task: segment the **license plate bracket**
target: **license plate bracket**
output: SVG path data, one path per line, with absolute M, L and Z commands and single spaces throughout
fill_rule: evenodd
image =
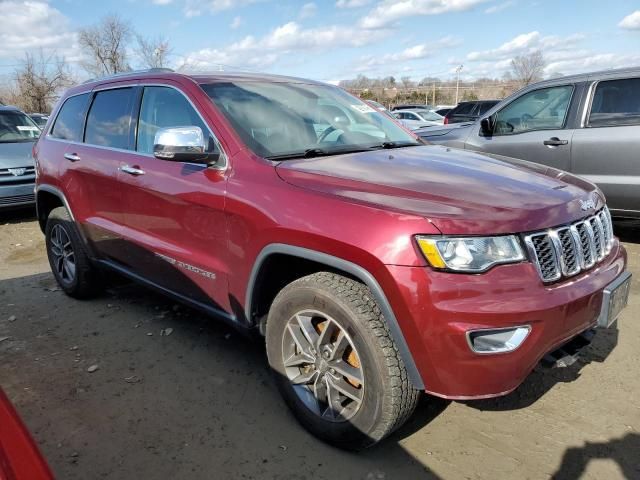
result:
M 601 310 L 597 325 L 602 328 L 608 328 L 614 323 L 627 304 L 631 285 L 631 273 L 627 271 L 606 287 L 603 292 L 603 298 Z

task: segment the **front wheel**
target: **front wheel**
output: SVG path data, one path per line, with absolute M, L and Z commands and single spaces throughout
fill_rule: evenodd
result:
M 266 337 L 268 358 L 278 386 L 286 402 L 302 425 L 318 437 L 336 446 L 351 450 L 359 450 L 375 444 L 405 422 L 416 406 L 419 392 L 412 387 L 385 320 L 369 289 L 365 285 L 334 273 L 320 272 L 302 278 L 291 283 L 280 292 L 272 304 L 267 321 Z

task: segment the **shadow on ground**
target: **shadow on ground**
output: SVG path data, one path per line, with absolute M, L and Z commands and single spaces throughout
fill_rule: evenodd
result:
M 359 454 L 343 452 L 319 442 L 300 427 L 285 406 L 272 382 L 262 343 L 244 337 L 217 322 L 131 283 L 114 285 L 100 298 L 82 302 L 68 298 L 58 289 L 49 273 L 0 281 L 0 336 L 10 336 L 0 346 L 0 383 L 19 410 L 58 478 L 333 478 L 438 478 L 400 446 L 403 439 L 425 426 L 446 407 L 447 402 L 425 398 L 411 421 L 379 446 Z M 99 366 L 94 373 L 87 372 L 91 365 Z

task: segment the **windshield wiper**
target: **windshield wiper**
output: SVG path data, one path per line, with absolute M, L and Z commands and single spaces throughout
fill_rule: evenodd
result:
M 420 143 L 406 142 L 402 142 L 386 141 L 379 144 L 375 145 L 369 148 L 372 149 L 387 149 L 400 148 L 410 146 L 420 146 Z
M 329 150 L 325 150 L 318 148 L 310 148 L 301 152 L 297 152 L 288 154 L 274 155 L 265 157 L 266 159 L 273 160 L 284 160 L 302 158 L 312 158 L 322 156 L 326 156 L 337 155 L 367 151 L 367 148 L 352 148 Z

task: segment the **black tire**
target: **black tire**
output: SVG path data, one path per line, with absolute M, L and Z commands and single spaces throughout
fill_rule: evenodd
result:
M 48 216 L 45 231 L 46 248 L 50 266 L 53 274 L 60 288 L 69 296 L 80 299 L 94 296 L 101 288 L 101 278 L 98 271 L 92 264 L 86 252 L 83 242 L 78 233 L 77 229 L 66 208 L 59 207 L 52 210 Z M 71 276 L 68 269 L 61 270 L 61 260 L 57 252 L 61 249 L 56 249 L 57 235 L 62 235 L 68 246 L 66 251 L 68 258 L 72 256 L 75 267 Z
M 368 287 L 354 280 L 330 272 L 320 272 L 299 279 L 286 286 L 276 297 L 269 312 L 266 328 L 266 342 L 268 359 L 278 387 L 285 401 L 301 424 L 317 437 L 337 447 L 350 450 L 360 450 L 374 445 L 403 424 L 413 413 L 419 397 L 419 391 L 414 389 L 408 377 L 406 369 L 389 331 L 386 321 Z M 342 378 L 360 389 L 361 400 L 348 420 L 339 415 L 339 421 L 329 421 L 308 406 L 300 395 L 300 387 L 295 387 L 290 379 L 292 368 L 303 368 L 305 373 L 315 369 L 321 379 L 328 375 L 326 366 L 319 366 L 320 355 L 316 355 L 315 366 L 285 367 L 285 352 L 294 336 L 286 332 L 301 325 L 298 315 L 308 319 L 312 317 L 310 311 L 319 312 L 329 318 L 345 332 L 357 354 L 362 383 L 353 383 L 346 377 Z M 317 403 L 315 408 L 322 412 L 327 403 Z M 294 346 L 294 353 L 300 351 L 299 346 Z M 314 354 L 320 348 L 311 348 Z M 317 330 L 322 337 L 322 330 Z

